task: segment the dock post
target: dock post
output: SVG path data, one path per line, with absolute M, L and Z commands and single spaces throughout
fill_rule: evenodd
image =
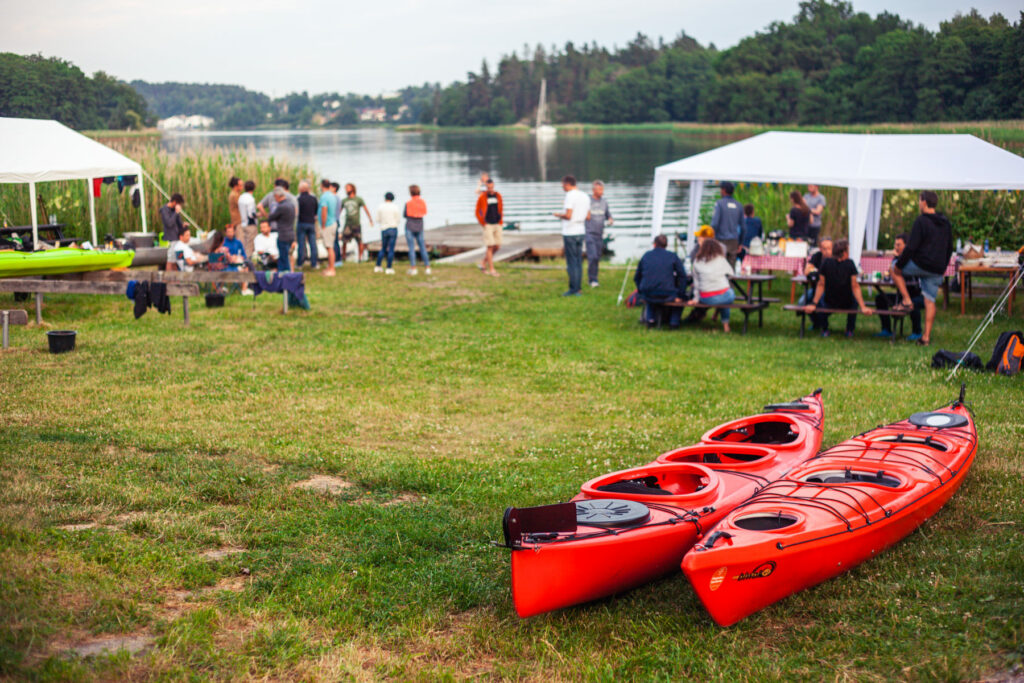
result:
M 42 323 L 42 310 L 43 294 L 40 292 L 35 292 L 35 302 L 36 324 L 38 325 Z

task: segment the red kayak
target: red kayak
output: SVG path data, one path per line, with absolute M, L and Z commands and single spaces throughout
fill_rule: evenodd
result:
M 817 584 L 846 571 L 904 538 L 940 509 L 962 484 L 977 451 L 977 431 L 961 392 L 960 398 L 949 406 L 863 433 L 807 460 L 739 505 L 698 545 L 687 553 L 681 566 L 716 623 L 726 627 L 795 592 Z
M 820 449 L 823 413 L 820 389 L 798 401 L 767 406 L 764 413 L 728 423 L 706 433 L 701 444 L 668 452 L 646 466 L 607 474 L 585 483 L 572 502 L 529 508 L 507 508 L 502 521 L 506 547 L 512 549 L 511 567 L 513 600 L 519 617 L 526 617 L 620 593 L 676 571 L 683 556 L 702 534 L 735 506 Z

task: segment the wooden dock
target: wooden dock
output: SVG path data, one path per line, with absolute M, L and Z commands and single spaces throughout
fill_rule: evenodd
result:
M 482 259 L 485 250 L 481 227 L 477 224 L 456 224 L 428 230 L 424 233 L 426 247 L 431 253 L 441 255 L 434 263 L 443 264 L 454 264 L 473 263 Z M 564 255 L 562 237 L 557 233 L 510 230 L 502 232 L 502 246 L 495 255 L 495 262 L 505 262 L 523 259 L 560 258 Z M 404 235 L 404 230 L 400 230 L 395 249 L 396 256 L 407 260 L 409 248 Z M 369 254 L 375 257 L 381 247 L 381 241 L 377 240 L 366 244 Z

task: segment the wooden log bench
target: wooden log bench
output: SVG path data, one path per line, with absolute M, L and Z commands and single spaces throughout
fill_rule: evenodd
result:
M 36 324 L 42 324 L 43 293 L 110 295 L 125 296 L 126 286 L 124 282 L 104 282 L 61 279 L 57 280 L 31 279 L 0 279 L 0 292 L 26 292 L 35 294 Z M 198 283 L 167 282 L 167 296 L 181 296 L 185 326 L 190 324 L 189 298 L 198 296 L 199 292 Z
M 857 309 L 816 308 L 812 313 L 807 313 L 802 306 L 794 304 L 788 304 L 783 306 L 783 310 L 796 312 L 800 319 L 800 330 L 799 335 L 802 339 L 805 335 L 807 316 L 816 313 L 834 315 L 859 315 L 862 313 Z M 904 319 L 910 314 L 905 311 L 881 310 L 873 309 L 872 315 L 884 316 L 888 316 L 893 319 L 899 325 L 899 332 L 898 336 L 902 337 L 904 330 Z
M 769 302 L 764 300 L 760 301 L 756 300 L 750 303 L 739 300 L 731 304 L 722 304 L 716 305 L 702 304 L 690 305 L 685 301 L 656 303 L 655 305 L 670 307 L 701 309 L 725 309 L 736 310 L 742 313 L 744 317 L 743 323 L 742 334 L 746 334 L 748 330 L 749 318 L 755 311 L 758 315 L 758 326 L 763 327 L 763 310 L 769 306 Z
M 12 310 L 0 310 L 0 326 L 2 326 L 2 349 L 9 349 L 9 325 L 27 325 L 28 321 L 28 315 L 26 311 L 21 309 L 14 309 Z

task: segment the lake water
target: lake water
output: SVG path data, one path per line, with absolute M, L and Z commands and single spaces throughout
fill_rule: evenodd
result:
M 557 138 L 541 142 L 528 134 L 481 132 L 402 132 L 385 128 L 362 128 L 331 131 L 263 131 L 201 132 L 165 135 L 162 143 L 169 152 L 189 146 L 243 147 L 253 149 L 257 155 L 307 162 L 324 178 L 354 184 L 372 211 L 390 190 L 403 202 L 410 184 L 419 184 L 428 205 L 427 228 L 474 221 L 476 187 L 481 170 L 490 172 L 504 200 L 506 221 L 518 221 L 523 230 L 556 231 L 560 228 L 552 212 L 561 210 L 564 194 L 559 183 L 562 176 L 573 173 L 580 181 L 580 188 L 589 192 L 591 180 L 604 180 L 607 199 L 616 223 L 612 228 L 614 261 L 624 261 L 649 247 L 653 174 L 655 167 L 729 142 L 720 138 L 675 136 L 667 133 L 623 133 L 559 134 Z M 665 230 L 670 235 L 685 224 L 687 212 L 687 188 L 681 187 L 670 190 Z M 363 229 L 367 239 L 376 239 L 380 233 L 375 229 Z

